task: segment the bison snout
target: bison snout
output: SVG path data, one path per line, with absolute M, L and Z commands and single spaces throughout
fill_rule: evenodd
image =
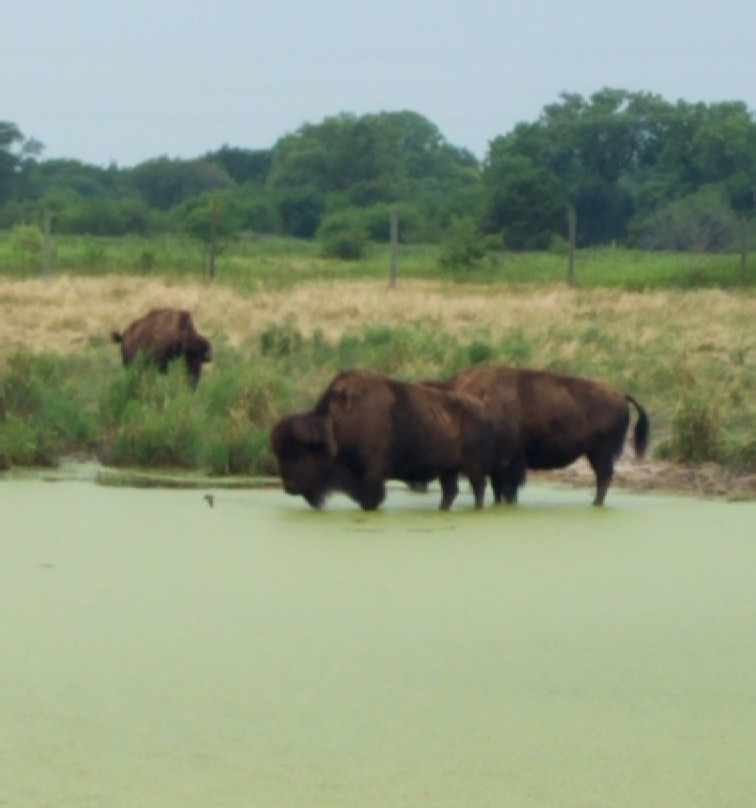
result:
M 284 491 L 288 494 L 295 495 L 299 495 L 301 492 L 299 488 L 293 480 L 287 478 L 283 478 L 282 481 Z

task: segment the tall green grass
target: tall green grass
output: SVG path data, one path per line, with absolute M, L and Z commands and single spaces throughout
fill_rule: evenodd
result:
M 34 355 L 22 353 L 12 357 L 0 384 L 0 466 L 17 465 L 54 465 L 62 454 L 90 450 L 97 439 L 98 423 L 86 399 L 89 389 L 85 381 L 87 374 L 86 364 L 77 357 L 63 363 L 55 356 L 44 354 Z
M 180 362 L 165 376 L 137 363 L 124 371 L 107 345 L 93 343 L 78 355 L 16 354 L 0 373 L 0 467 L 50 465 L 71 454 L 96 455 L 103 463 L 124 466 L 196 469 L 219 475 L 268 473 L 275 470 L 268 446 L 269 428 L 284 414 L 311 407 L 332 376 L 346 366 L 365 366 L 408 380 L 446 377 L 472 364 L 493 361 L 545 367 L 607 380 L 631 392 L 651 414 L 652 438 L 658 454 L 695 463 L 711 460 L 740 471 L 756 471 L 756 440 L 753 417 L 756 370 L 744 362 L 733 375 L 716 356 L 693 365 L 667 355 L 663 344 L 639 351 L 607 340 L 591 318 L 575 326 L 557 325 L 539 342 L 516 328 L 495 339 L 480 333 L 466 343 L 428 324 L 374 327 L 329 341 L 319 331 L 305 336 L 291 318 L 262 330 L 257 344 L 242 350 L 218 344 L 212 368 L 194 391 L 188 386 Z M 578 346 L 563 357 L 558 348 L 566 344 Z
M 624 249 L 595 248 L 578 251 L 576 262 L 576 286 L 585 287 L 597 286 L 635 290 L 665 288 L 698 288 L 702 287 L 745 288 L 756 286 L 756 257 L 752 256 L 744 272 L 738 253 L 674 253 Z M 315 242 L 282 237 L 250 236 L 223 244 L 216 263 L 216 277 L 222 282 L 244 290 L 286 287 L 309 279 L 387 278 L 391 259 L 388 245 L 371 244 L 363 258 L 353 261 L 323 258 Z M 131 236 L 116 238 L 81 236 L 55 236 L 53 271 L 87 275 L 100 275 L 116 272 L 138 275 L 201 280 L 207 276 L 207 249 L 201 242 L 185 237 L 172 235 L 151 237 Z M 472 267 L 441 266 L 442 247 L 438 245 L 399 245 L 399 279 L 443 277 L 470 283 L 548 284 L 567 281 L 567 258 L 560 251 L 510 253 L 501 249 L 487 249 L 484 259 Z M 0 272 L 15 277 L 35 277 L 43 271 L 40 246 L 24 232 L 4 231 L 0 233 Z

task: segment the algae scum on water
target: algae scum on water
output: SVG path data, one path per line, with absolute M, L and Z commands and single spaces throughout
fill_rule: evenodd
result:
M 746 805 L 756 790 L 753 729 L 756 718 L 756 587 L 755 505 L 613 492 L 604 510 L 589 507 L 585 491 L 527 486 L 518 507 L 475 510 L 467 493 L 451 513 L 437 513 L 435 499 L 392 488 L 383 511 L 367 514 L 339 496 L 321 513 L 276 490 L 166 490 L 107 487 L 80 481 L 46 482 L 31 478 L 0 483 L 4 528 L 0 537 L 0 716 L 0 795 L 16 808 L 44 805 L 276 806 L 497 805 L 507 806 L 644 805 L 685 806 Z

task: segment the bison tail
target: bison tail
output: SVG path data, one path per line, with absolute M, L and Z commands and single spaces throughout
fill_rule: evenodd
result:
M 648 415 L 641 405 L 633 398 L 629 395 L 626 395 L 626 399 L 635 406 L 638 416 L 634 430 L 633 441 L 633 445 L 636 457 L 641 460 L 644 456 L 648 445 L 649 431 L 650 425 Z
M 116 331 L 112 331 L 110 335 L 111 336 L 111 340 L 115 343 L 121 343 L 123 340 L 123 335 L 120 333 Z

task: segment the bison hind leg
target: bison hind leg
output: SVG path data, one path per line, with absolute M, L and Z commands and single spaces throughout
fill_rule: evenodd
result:
M 507 465 L 494 470 L 491 476 L 491 481 L 495 503 L 499 503 L 503 500 L 509 504 L 516 504 L 518 495 L 518 489 L 525 482 L 527 474 L 527 464 L 524 455 L 518 455 Z
M 587 458 L 596 476 L 596 494 L 592 504 L 595 506 L 602 506 L 612 480 L 614 471 L 614 460 L 612 452 L 596 452 L 587 454 Z

